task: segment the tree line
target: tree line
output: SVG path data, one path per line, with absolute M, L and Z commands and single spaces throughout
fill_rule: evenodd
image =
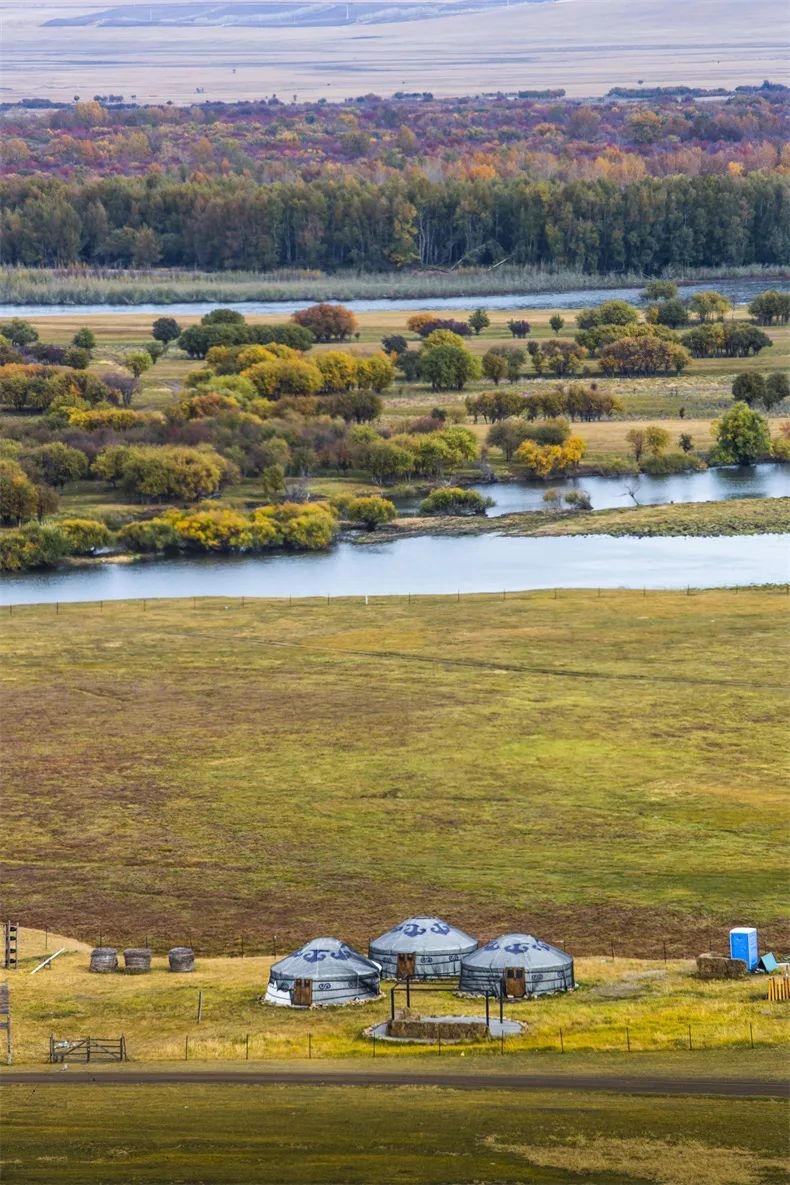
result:
M 609 181 L 531 181 L 524 178 L 431 181 L 421 176 L 404 175 L 377 183 L 354 178 L 259 185 L 243 178 L 177 181 L 154 175 L 66 183 L 55 179 L 12 177 L 0 183 L 2 261 L 8 264 L 62 266 L 76 263 L 265 270 L 291 268 L 389 270 L 405 266 L 450 267 L 459 263 L 485 265 L 508 259 L 519 266 L 572 267 L 590 273 L 629 271 L 657 274 L 671 268 L 787 263 L 790 258 L 790 176 L 754 172 L 750 175 L 648 178 L 620 186 Z

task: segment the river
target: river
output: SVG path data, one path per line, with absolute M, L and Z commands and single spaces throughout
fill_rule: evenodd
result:
M 346 307 L 357 313 L 396 311 L 435 310 L 467 310 L 478 307 L 496 310 L 518 310 L 555 308 L 574 309 L 590 307 L 612 299 L 620 299 L 639 304 L 642 289 L 635 287 L 578 289 L 569 291 L 476 296 L 434 297 L 348 300 L 343 302 Z M 236 309 L 246 315 L 265 316 L 289 315 L 314 303 L 310 300 L 225 302 L 218 299 L 207 302 L 120 304 L 84 304 L 0 305 L 0 318 L 111 314 L 190 316 L 200 316 L 219 306 Z M 787 291 L 787 285 L 781 280 L 721 280 L 679 286 L 680 294 L 687 297 L 698 291 L 713 289 L 721 292 L 736 303 L 749 302 L 759 293 L 771 288 Z
M 197 596 L 234 597 L 320 597 L 446 594 L 556 588 L 593 588 L 670 589 L 780 583 L 790 581 L 790 553 L 787 536 L 764 535 L 705 538 L 515 537 L 487 535 L 459 537 L 417 537 L 361 547 L 345 541 L 326 553 L 248 557 L 162 560 L 128 564 L 107 564 L 6 576 L 0 586 L 0 605 Z
M 604 477 L 570 478 L 553 480 L 550 487 L 563 494 L 576 490 L 585 490 L 590 496 L 594 510 L 639 505 L 717 501 L 749 497 L 790 497 L 790 466 L 766 463 L 754 466 L 711 468 L 702 472 L 690 472 L 668 476 Z M 495 482 L 473 486 L 483 495 L 494 499 L 496 505 L 488 511 L 489 517 L 517 512 L 545 509 L 544 495 L 548 487 L 546 483 Z M 418 500 L 400 503 L 401 509 L 417 508 Z

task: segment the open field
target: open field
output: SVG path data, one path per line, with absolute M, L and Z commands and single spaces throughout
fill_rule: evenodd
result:
M 389 983 L 381 999 L 359 1006 L 298 1011 L 261 1005 L 272 961 L 271 948 L 266 956 L 198 959 L 196 972 L 188 975 L 169 974 L 165 954 L 159 953 L 148 976 L 90 974 L 87 950 L 60 955 L 50 969 L 31 977 L 28 972 L 49 953 L 75 942 L 29 931 L 24 948 L 37 954 L 21 958 L 19 974 L 10 975 L 15 1065 L 41 1064 L 48 1056 L 50 1033 L 58 1039 L 88 1034 L 125 1035 L 129 1058 L 134 1064 L 242 1063 L 278 1060 L 286 1067 L 310 1054 L 312 1059 L 371 1059 L 372 1044 L 361 1032 L 389 1016 Z M 574 1065 L 584 1055 L 625 1054 L 627 1045 L 645 1073 L 667 1069 L 681 1077 L 697 1056 L 727 1048 L 735 1058 L 790 1042 L 786 1006 L 768 1002 L 765 976 L 735 981 L 702 982 L 695 977 L 691 960 L 643 960 L 595 957 L 576 960 L 577 992 L 525 1002 L 507 1001 L 504 1014 L 523 1023 L 524 1033 L 505 1042 L 507 1062 L 526 1072 L 551 1070 L 561 1049 Z M 454 990 L 440 989 L 414 995 L 412 1006 L 423 1013 L 480 1016 L 485 1012 L 482 1000 L 458 999 Z M 404 1046 L 377 1042 L 375 1056 L 399 1067 L 435 1068 L 436 1045 Z M 442 1046 L 442 1062 L 471 1058 L 483 1073 L 501 1054 L 499 1041 L 484 1039 L 471 1045 Z M 202 992 L 202 1020 L 196 1024 L 198 991 Z M 395 997 L 398 1008 L 405 1002 L 402 986 Z
M 1 625 L 5 697 L 4 915 L 95 941 L 197 943 L 204 953 L 236 951 L 244 934 L 248 950 L 269 954 L 273 934 L 281 951 L 321 932 L 362 944 L 393 920 L 421 910 L 436 911 L 484 938 L 511 928 L 531 930 L 579 955 L 609 951 L 657 958 L 665 938 L 673 956 L 721 945 L 729 924 L 759 923 L 765 946 L 785 947 L 786 813 L 779 788 L 787 754 L 786 664 L 788 599 L 782 589 L 697 594 L 562 592 L 518 596 L 323 602 L 179 601 L 14 609 Z
M 338 100 L 371 92 L 386 95 L 402 90 L 442 95 L 564 86 L 569 95 L 600 95 L 616 84 L 729 86 L 771 79 L 787 83 L 787 29 L 775 0 L 759 0 L 747 8 L 733 0 L 668 1 L 580 0 L 499 8 L 488 12 L 389 25 L 324 28 L 180 28 L 170 34 L 156 25 L 130 28 L 41 27 L 49 18 L 74 16 L 110 6 L 101 0 L 63 0 L 32 6 L 12 0 L 4 10 L 4 37 L 14 52 L 6 54 L 1 96 L 9 101 L 32 95 L 71 102 L 74 94 L 85 96 L 112 91 L 145 102 L 189 103 L 198 100 L 259 98 L 275 92 L 285 98 Z
M 207 1182 L 211 1185 L 255 1185 L 263 1179 L 318 1185 L 362 1183 L 379 1180 L 436 1183 L 528 1182 L 532 1185 L 556 1185 L 571 1178 L 597 1185 L 776 1185 L 785 1180 L 785 1106 L 773 1099 L 677 1098 L 531 1091 L 525 1098 L 508 1091 L 454 1091 L 431 1086 L 378 1089 L 332 1086 L 193 1086 L 161 1085 L 101 1087 L 5 1086 L 4 1180 L 13 1185 L 59 1181 L 67 1185 L 99 1180 L 107 1185 Z

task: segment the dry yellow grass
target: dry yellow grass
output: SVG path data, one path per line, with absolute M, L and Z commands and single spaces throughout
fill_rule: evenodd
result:
M 88 945 L 66 938 L 30 930 L 23 931 L 22 966 L 10 978 L 17 1064 L 43 1060 L 51 1032 L 58 1038 L 125 1035 L 131 1056 L 135 1061 L 221 1060 L 300 1059 L 308 1053 L 308 1033 L 314 1058 L 368 1056 L 372 1049 L 361 1030 L 385 1018 L 389 1010 L 389 982 L 380 1001 L 353 1007 L 296 1011 L 261 1004 L 273 958 L 199 958 L 194 974 L 170 974 L 165 954 L 156 955 L 150 975 L 93 974 L 88 971 Z M 566 995 L 506 1005 L 506 1015 L 524 1022 L 524 1035 L 508 1041 L 508 1051 L 609 1051 L 688 1051 L 690 1024 L 696 1050 L 760 1046 L 776 1045 L 789 1039 L 787 1006 L 767 1003 L 765 979 L 701 982 L 695 976 L 692 960 L 658 961 L 598 958 L 576 960 L 577 991 Z M 459 998 L 452 988 L 415 996 L 416 1008 L 431 1014 L 483 1015 L 483 1001 Z M 384 1047 L 383 1057 L 428 1056 L 433 1047 Z M 70 950 L 34 976 L 28 974 L 38 961 L 64 944 Z M 203 999 L 201 1024 L 197 1023 L 198 992 Z M 482 1053 L 494 1048 L 485 1041 L 475 1048 Z
M 71 101 L 74 92 L 85 96 L 110 90 L 148 102 L 194 103 L 198 86 L 201 100 L 256 98 L 275 92 L 287 98 L 338 100 L 371 92 L 387 95 L 400 90 L 446 95 L 563 86 L 571 96 L 601 94 L 616 84 L 635 85 L 640 78 L 652 85 L 684 84 L 714 86 L 788 80 L 787 31 L 777 19 L 776 4 L 763 0 L 746 7 L 735 0 L 716 0 L 714 21 L 710 3 L 700 0 L 667 6 L 665 0 L 575 0 L 561 4 L 527 4 L 480 13 L 395 24 L 317 28 L 110 28 L 41 28 L 45 20 L 111 6 L 96 0 L 61 0 L 30 6 L 22 0 L 8 0 L 4 16 L 6 43 L 15 47 L 4 63 L 4 97 L 12 99 L 34 94 Z

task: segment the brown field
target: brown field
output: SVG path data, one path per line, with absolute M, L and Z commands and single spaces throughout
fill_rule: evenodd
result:
M 603 94 L 615 84 L 732 86 L 769 79 L 788 82 L 788 24 L 777 0 L 758 0 L 747 7 L 736 0 L 639 0 L 565 0 L 399 24 L 317 28 L 66 28 L 40 28 L 45 20 L 110 7 L 104 0 L 52 0 L 35 6 L 16 0 L 4 4 L 5 61 L 0 97 L 10 101 L 34 94 L 58 100 L 113 91 L 146 102 L 192 103 L 200 87 L 200 99 L 252 99 L 275 93 L 284 98 L 340 100 L 370 92 L 385 95 L 398 91 L 431 91 L 438 96 L 528 88 L 564 87 L 570 96 Z

